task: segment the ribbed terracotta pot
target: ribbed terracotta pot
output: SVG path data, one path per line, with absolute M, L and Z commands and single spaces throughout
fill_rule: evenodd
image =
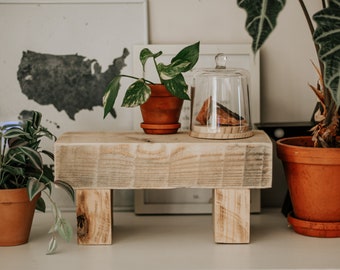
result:
M 172 134 L 177 133 L 178 129 L 180 126 L 179 119 L 183 103 L 183 100 L 179 98 L 174 96 L 168 91 L 164 85 L 158 84 L 150 85 L 151 91 L 151 95 L 149 99 L 144 104 L 140 105 L 143 122 L 141 126 L 146 134 Z
M 340 148 L 314 148 L 311 137 L 293 137 L 281 139 L 277 141 L 277 154 L 283 163 L 293 208 L 293 213 L 290 219 L 292 222 L 298 220 L 312 223 L 303 225 L 307 228 L 302 234 L 313 236 L 328 237 L 333 237 L 340 236 L 340 228 L 339 224 L 340 220 Z M 334 224 L 336 228 L 336 233 L 316 233 L 314 232 L 308 233 L 308 228 L 315 227 L 315 223 L 320 227 L 330 227 L 334 231 Z M 333 226 L 326 226 L 333 222 Z M 296 222 L 299 227 L 300 223 Z
M 32 224 L 35 209 L 37 201 L 40 195 L 38 195 L 30 202 L 26 188 L 21 188 L 19 189 L 1 189 L 0 192 L 0 246 L 13 246 L 23 244 L 28 242 Z

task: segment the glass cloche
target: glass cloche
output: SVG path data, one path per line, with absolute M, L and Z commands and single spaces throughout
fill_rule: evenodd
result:
M 219 54 L 215 56 L 216 68 L 204 69 L 199 69 L 194 73 L 191 88 L 191 103 L 190 136 L 199 138 L 218 139 L 233 139 L 249 137 L 253 135 L 251 121 L 249 103 L 249 73 L 247 70 L 238 68 L 226 68 L 227 56 L 223 54 Z

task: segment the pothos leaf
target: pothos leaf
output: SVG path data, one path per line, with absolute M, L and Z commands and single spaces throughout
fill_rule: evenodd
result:
M 151 94 L 151 90 L 149 86 L 142 80 L 137 80 L 137 81 L 130 85 L 125 94 L 122 105 L 124 107 L 135 107 L 140 105 L 141 104 L 145 103 L 150 96 Z
M 180 60 L 173 62 L 172 63 L 168 65 L 164 65 L 163 63 L 159 63 L 157 66 L 162 82 L 165 80 L 169 80 L 174 78 L 182 72 L 183 72 L 192 64 L 188 61 L 178 61 Z
M 105 90 L 105 92 L 103 98 L 104 114 L 104 118 L 109 114 L 112 109 L 118 94 L 120 86 L 120 81 L 121 77 L 119 76 L 115 77 L 114 77 Z
M 197 42 L 184 48 L 174 57 L 172 58 L 171 63 L 178 62 L 183 62 L 181 63 L 189 62 L 190 64 L 185 67 L 181 72 L 186 72 L 192 69 L 197 62 L 199 58 L 199 48 L 200 42 Z
M 164 84 L 169 92 L 173 95 L 177 97 L 182 99 L 189 100 L 190 98 L 187 93 L 188 87 L 182 74 L 179 74 L 174 78 L 170 80 L 163 81 Z
M 141 50 L 140 55 L 140 61 L 142 65 L 143 69 L 144 72 L 145 70 L 145 65 L 148 59 L 150 58 L 154 58 L 154 59 L 160 56 L 161 54 L 162 56 L 162 51 L 160 51 L 156 53 L 155 54 L 151 52 L 148 48 L 143 48 L 145 49 Z

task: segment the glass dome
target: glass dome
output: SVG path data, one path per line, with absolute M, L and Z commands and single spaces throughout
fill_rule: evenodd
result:
M 216 69 L 199 69 L 194 73 L 191 88 L 191 103 L 190 136 L 201 138 L 218 139 L 233 139 L 249 137 L 253 135 L 251 121 L 249 103 L 249 72 L 243 69 L 235 68 L 226 68 L 226 55 L 222 54 L 218 54 L 215 59 L 216 61 Z

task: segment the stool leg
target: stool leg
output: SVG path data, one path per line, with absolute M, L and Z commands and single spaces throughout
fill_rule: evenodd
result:
M 214 224 L 214 237 L 216 243 L 249 243 L 250 239 L 250 189 L 215 189 L 214 192 L 213 220 Z
M 76 190 L 76 200 L 77 228 L 78 244 L 85 245 L 105 245 L 112 244 L 113 213 L 112 210 L 112 190 L 108 189 L 102 190 L 95 189 L 93 190 Z

